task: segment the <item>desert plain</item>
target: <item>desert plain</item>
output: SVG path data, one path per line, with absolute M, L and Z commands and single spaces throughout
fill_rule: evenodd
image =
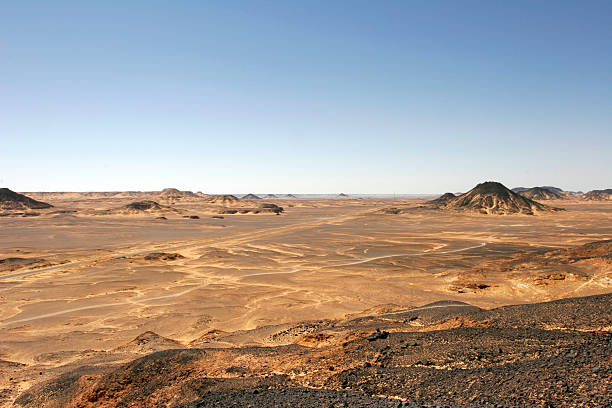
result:
M 238 347 L 273 347 L 307 343 L 302 334 L 281 335 L 301 322 L 336 321 L 397 313 L 441 301 L 461 302 L 485 310 L 509 306 L 612 293 L 612 267 L 609 261 L 587 257 L 569 262 L 557 262 L 554 253 L 612 238 L 612 201 L 557 200 L 545 202 L 566 211 L 534 215 L 495 215 L 466 212 L 446 212 L 422 207 L 425 199 L 360 198 L 340 197 L 321 199 L 283 197 L 225 202 L 195 197 L 154 198 L 161 207 L 142 212 L 124 211 L 126 205 L 143 198 L 130 195 L 27 193 L 29 197 L 53 204 L 53 208 L 0 217 L 0 289 L 0 405 L 11 406 L 19 394 L 81 366 L 115 367 L 156 351 L 181 348 L 231 349 Z M 260 208 L 266 202 L 283 208 L 283 212 L 234 212 L 226 209 Z M 411 331 L 418 332 L 426 327 L 416 319 L 407 323 Z M 269 368 L 268 374 L 282 372 L 281 364 Z M 609 333 L 610 326 L 592 329 Z M 406 209 L 400 213 L 389 212 L 389 208 Z

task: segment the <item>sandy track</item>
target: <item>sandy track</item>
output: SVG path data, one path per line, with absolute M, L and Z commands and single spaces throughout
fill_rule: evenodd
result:
M 256 276 L 283 274 L 291 274 L 306 270 L 315 269 L 323 269 L 357 265 L 367 263 L 378 260 L 383 259 L 399 257 L 422 256 L 433 254 L 444 254 L 461 252 L 486 246 L 487 242 L 482 242 L 481 244 L 447 251 L 435 251 L 427 250 L 416 253 L 408 253 L 387 255 L 367 258 L 359 260 L 343 263 L 331 265 L 324 265 L 319 267 L 305 268 L 293 268 L 289 271 L 275 272 L 270 272 L 254 273 L 241 276 L 241 278 Z
M 108 307 L 119 306 L 130 304 L 139 304 L 143 302 L 166 299 L 182 296 L 209 284 L 202 284 L 177 293 L 139 299 L 134 299 L 118 302 L 114 302 L 68 309 L 17 320 L 7 321 L 0 323 L 0 327 L 12 324 L 20 323 L 52 317 L 74 312 Z
M 99 304 L 67 309 L 16 320 L 9 319 L 0 323 L 0 327 L 52 317 L 79 311 L 118 306 L 130 304 L 141 304 L 145 302 L 180 297 L 193 291 L 207 286 L 211 284 L 219 284 L 223 283 L 234 282 L 247 277 L 261 276 L 266 275 L 293 274 L 301 271 L 310 270 L 312 268 L 294 268 L 288 271 L 253 273 L 234 278 L 224 277 L 215 282 L 211 282 L 200 284 L 183 291 L 177 293 L 152 297 L 136 299 L 132 299 L 124 301 Z M 333 265 L 324 265 L 318 268 L 312 269 L 322 269 L 340 267 L 361 264 L 376 260 L 397 257 L 421 256 L 426 255 L 454 253 L 483 247 L 487 244 L 484 242 L 481 244 L 457 249 L 442 251 L 432 251 L 426 250 L 419 253 L 414 253 L 398 254 L 368 258 L 361 260 L 352 262 Z M 449 307 L 447 306 L 431 306 L 434 307 Z M 399 311 L 394 313 L 401 313 L 406 311 Z
M 366 263 L 377 260 L 382 259 L 398 257 L 417 256 L 422 256 L 430 254 L 444 254 L 460 252 L 483 247 L 487 245 L 486 241 L 481 243 L 481 244 L 473 246 L 451 250 L 445 251 L 433 251 L 427 250 L 422 252 L 416 253 L 409 253 L 388 255 L 373 257 L 346 263 L 327 266 L 330 267 L 339 267 L 356 265 Z
M 0 280 L 4 280 L 28 276 L 48 272 L 62 270 L 77 266 L 110 261 L 132 256 L 137 256 L 149 254 L 155 252 L 167 251 L 219 244 L 244 243 L 256 239 L 264 238 L 280 234 L 310 229 L 325 224 L 342 222 L 377 211 L 378 208 L 373 210 L 361 211 L 346 215 L 335 217 L 328 217 L 315 222 L 300 223 L 266 229 L 260 231 L 238 234 L 229 237 L 218 239 L 197 240 L 187 243 L 159 248 L 161 247 L 134 250 L 124 249 L 105 256 L 37 269 L 31 270 L 0 276 Z

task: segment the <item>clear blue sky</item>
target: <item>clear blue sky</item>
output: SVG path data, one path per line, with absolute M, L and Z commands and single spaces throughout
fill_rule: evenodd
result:
M 431 193 L 464 190 L 483 180 L 498 180 L 509 186 L 555 185 L 567 189 L 612 188 L 612 1 L 281 1 L 228 1 L 3 1 L 0 8 L 0 185 L 20 191 L 93 190 L 152 190 L 171 187 L 209 192 L 364 193 Z

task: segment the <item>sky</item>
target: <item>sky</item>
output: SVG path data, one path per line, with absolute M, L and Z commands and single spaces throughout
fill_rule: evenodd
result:
M 612 1 L 406 1 L 311 1 L 36 1 L 0 2 L 0 186 L 19 191 L 89 191 L 158 190 L 168 187 L 207 192 L 408 194 L 464 191 L 485 180 L 500 181 L 509 187 L 551 185 L 570 190 L 612 188 Z

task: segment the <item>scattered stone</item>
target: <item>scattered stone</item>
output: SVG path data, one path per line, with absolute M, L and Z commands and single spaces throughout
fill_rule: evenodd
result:
M 221 209 L 218 214 L 237 214 L 235 213 L 244 214 L 248 214 L 273 213 L 279 215 L 284 211 L 283 207 L 277 206 L 279 205 L 269 203 L 265 203 L 260 206 L 261 207 L 255 208 Z
M 376 332 L 373 333 L 369 336 L 367 338 L 368 341 L 375 341 L 379 339 L 385 339 L 388 337 L 389 333 L 386 331 L 380 331 L 380 329 L 376 329 Z
M 156 253 L 151 253 L 145 256 L 144 259 L 147 260 L 153 260 L 172 261 L 184 258 L 181 254 L 175 253 L 154 252 Z

